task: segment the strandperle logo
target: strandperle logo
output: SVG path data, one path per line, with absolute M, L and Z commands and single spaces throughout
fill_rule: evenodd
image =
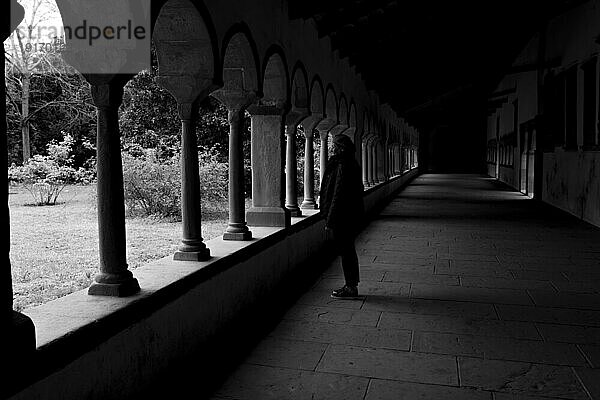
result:
M 79 26 L 65 26 L 61 27 L 53 26 L 39 26 L 17 27 L 18 33 L 21 37 L 26 37 L 31 41 L 27 44 L 38 43 L 54 43 L 56 39 L 63 38 L 67 41 L 78 40 L 86 41 L 90 47 L 102 40 L 110 41 L 113 40 L 137 40 L 142 41 L 147 38 L 146 26 L 134 25 L 133 20 L 128 20 L 125 25 L 119 25 L 115 26 L 109 25 L 102 27 L 93 25 L 86 20 L 84 20 Z
M 69 9 L 62 9 L 59 23 L 27 25 L 23 21 L 17 28 L 17 33 L 24 42 L 24 49 L 30 52 L 53 51 L 61 53 L 65 61 L 84 74 L 134 74 L 151 66 L 150 0 L 90 0 L 81 3 L 72 2 Z

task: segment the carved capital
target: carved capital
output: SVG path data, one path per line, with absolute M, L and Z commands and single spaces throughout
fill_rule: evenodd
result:
M 103 84 L 95 85 L 91 85 L 91 89 L 92 99 L 95 106 L 99 108 L 117 108 L 121 105 L 123 98 L 123 87 L 121 84 L 113 83 L 105 83 Z
M 193 108 L 193 103 L 190 103 L 187 102 L 183 103 L 177 103 L 177 107 L 179 118 L 183 121 L 189 121 L 192 119 L 192 115 L 194 107 Z

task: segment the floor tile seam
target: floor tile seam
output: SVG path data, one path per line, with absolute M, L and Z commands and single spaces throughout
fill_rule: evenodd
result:
M 576 344 L 575 346 L 576 346 L 579 352 L 579 353 L 584 359 L 587 363 L 589 367 L 590 368 L 594 369 L 595 368 L 591 358 L 588 356 L 582 347 L 584 345 L 580 344 Z
M 399 379 L 385 378 L 380 376 L 370 375 L 361 375 L 354 373 L 344 373 L 331 371 L 321 370 L 317 370 L 316 373 L 322 373 L 331 375 L 335 375 L 349 377 L 355 377 L 376 380 L 383 380 L 392 382 L 411 383 L 415 384 L 432 385 L 443 387 L 460 388 L 459 386 L 440 383 L 436 383 L 431 381 L 423 381 L 413 380 Z
M 465 333 L 453 331 L 439 331 L 416 329 L 401 329 L 404 330 L 411 330 L 416 333 L 423 333 L 432 334 L 455 335 L 466 336 L 474 338 L 479 338 L 500 339 L 517 341 L 522 342 L 530 342 L 533 344 L 538 344 L 542 343 L 550 345 L 557 345 L 569 344 L 575 346 L 577 343 L 569 343 L 553 341 L 549 341 L 540 339 L 533 339 L 524 337 L 510 336 L 494 336 L 483 334 Z
M 362 400 L 366 400 L 370 390 L 373 380 L 373 378 L 369 378 L 369 379 L 366 386 L 364 395 L 363 396 Z
M 318 344 L 322 344 L 327 345 L 323 354 L 332 346 L 338 346 L 358 348 L 362 349 L 375 350 L 383 350 L 396 352 L 405 354 L 410 353 L 410 349 L 408 350 L 384 346 L 377 346 L 361 344 L 345 343 L 328 342 L 315 340 L 299 339 L 287 337 L 269 336 L 270 337 L 278 339 L 284 339 L 290 341 L 296 341 L 304 343 Z M 320 360 L 322 359 L 323 355 L 322 355 Z M 408 330 L 402 330 L 405 331 L 410 331 Z
M 589 398 L 590 400 L 594 400 L 594 398 L 591 392 L 591 391 L 584 382 L 582 378 L 578 374 L 576 369 L 572 367 L 571 369 L 572 373 L 573 374 L 580 385 Z
M 316 372 L 324 357 L 331 345 L 331 344 L 328 343 L 326 346 L 314 368 L 313 367 L 313 372 Z
M 437 388 L 463 389 L 471 390 L 475 390 L 483 392 L 493 393 L 493 391 L 479 388 L 474 386 L 459 386 L 436 383 L 423 382 L 404 380 L 397 380 L 393 379 L 383 378 L 373 377 L 375 378 L 369 378 L 373 381 L 377 381 L 393 383 L 403 383 L 420 385 L 429 386 L 433 386 Z
M 482 356 L 463 354 L 449 353 L 430 351 L 416 351 L 414 350 L 410 353 L 419 354 L 446 355 L 455 357 L 459 357 L 476 359 L 486 361 L 502 361 L 513 362 L 546 366 L 559 367 L 583 367 L 587 366 L 584 359 L 583 365 L 579 364 L 563 363 L 550 362 L 530 361 L 531 360 L 525 361 L 521 359 L 508 358 L 490 357 L 489 355 L 485 354 Z
M 540 362 L 524 361 L 511 360 L 497 359 L 491 359 L 478 357 L 474 356 L 464 355 L 457 355 L 454 357 L 462 358 L 466 358 L 474 360 L 492 361 L 496 361 L 507 362 L 512 363 L 527 364 L 535 366 L 541 366 L 554 367 L 561 368 L 566 370 L 568 369 L 570 370 L 574 368 L 581 367 L 579 366 L 575 366 L 562 364 L 544 363 Z
M 463 303 L 474 304 L 484 304 L 491 305 L 496 304 L 501 305 L 524 306 L 531 306 L 532 304 L 511 303 L 507 303 L 495 301 L 482 301 L 472 300 L 446 299 L 431 297 L 410 297 L 407 299 L 422 300 L 429 300 L 446 301 Z M 396 296 L 399 297 L 401 296 Z

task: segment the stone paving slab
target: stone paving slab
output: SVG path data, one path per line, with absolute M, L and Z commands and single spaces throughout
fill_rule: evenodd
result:
M 576 368 L 575 372 L 580 379 L 583 385 L 586 389 L 590 396 L 594 399 L 600 398 L 600 369 Z
M 518 193 L 500 190 L 491 179 L 475 175 L 423 175 L 399 194 L 361 234 L 356 242 L 361 268 L 360 301 L 342 301 L 329 298 L 331 290 L 344 284 L 339 257 L 326 270 L 318 281 L 285 314 L 280 322 L 228 379 L 213 399 L 256 400 L 268 399 L 395 400 L 581 400 L 600 399 L 600 292 L 600 230 L 567 215 L 548 211 Z
M 256 364 L 260 365 L 313 371 L 323 355 L 328 344 L 313 342 L 270 337 L 263 340 L 244 361 L 249 364 Z
M 497 319 L 496 313 L 492 304 L 427 299 L 408 299 L 396 297 L 382 296 L 367 296 L 362 306 L 362 310 L 379 311 L 420 314 L 429 315 L 439 315 L 459 317 L 463 316 L 492 319 Z
M 434 385 L 405 382 L 375 379 L 372 379 L 366 395 L 365 400 L 464 400 L 492 400 L 492 392 L 466 388 L 460 388 L 449 386 Z
M 383 277 L 383 282 L 403 282 L 425 284 L 433 284 L 455 286 L 459 286 L 461 282 L 458 276 L 448 275 L 437 275 L 419 272 L 415 272 L 409 271 L 409 272 L 393 270 L 391 271 L 386 271 Z
M 596 327 L 590 327 L 566 325 L 546 324 L 537 323 L 536 325 L 544 340 L 548 341 L 579 344 L 596 344 L 600 343 L 600 328 Z
M 525 321 L 549 323 L 573 325 L 594 326 L 600 327 L 600 312 L 593 310 L 579 310 L 559 308 L 553 308 L 529 306 L 509 305 L 495 305 L 501 320 L 516 321 Z
M 459 301 L 468 301 L 484 303 L 512 304 L 525 305 L 531 305 L 533 302 L 525 290 L 498 289 L 469 287 L 462 287 L 439 285 L 413 284 L 411 288 L 411 298 L 433 299 Z
M 528 290 L 535 303 L 537 306 L 581 309 L 600 310 L 600 295 L 590 294 L 566 293 L 556 293 L 555 291 L 537 290 Z
M 592 368 L 600 369 L 600 346 L 596 345 L 579 345 L 579 347 Z
M 495 360 L 502 360 L 572 366 L 586 366 L 586 362 L 575 345 L 571 344 L 544 342 L 540 341 L 505 338 L 429 332 L 415 332 L 413 342 L 412 350 L 417 352 L 474 357 Z
M 316 371 L 336 373 L 365 377 L 447 385 L 458 386 L 457 366 L 455 357 L 412 353 L 383 349 L 333 345 L 327 349 Z
M 567 399 L 588 400 L 589 398 L 571 368 L 567 367 L 509 361 L 485 360 L 476 358 L 458 357 L 462 385 L 474 387 L 486 390 L 490 390 L 520 394 L 563 398 Z
M 319 322 L 305 321 L 282 321 L 270 335 L 277 337 L 330 344 L 336 344 L 363 347 L 372 347 L 405 351 L 409 351 L 412 340 L 412 331 L 407 329 L 391 329 L 359 326 L 355 326 L 350 330 L 335 324 Z
M 552 283 L 547 281 L 531 280 L 521 280 L 506 278 L 478 277 L 468 276 L 460 276 L 460 283 L 462 286 L 469 287 L 490 288 L 495 289 L 530 289 L 556 290 Z
M 336 399 L 363 400 L 366 392 L 369 379 L 357 377 L 298 370 L 244 364 L 243 368 L 238 369 L 215 394 L 215 398 L 242 400 L 294 400 L 317 399 L 331 400 Z
M 478 318 L 454 317 L 442 315 L 404 314 L 385 312 L 381 316 L 378 326 L 382 328 L 403 329 L 410 329 L 416 331 L 447 333 L 451 333 L 492 337 L 500 337 L 520 339 L 542 340 L 534 324 L 529 322 L 510 322 Z
M 378 311 L 360 310 L 356 310 L 341 308 L 315 306 L 299 304 L 293 307 L 285 314 L 283 318 L 289 320 L 312 321 L 316 321 L 341 324 L 352 326 L 369 326 L 376 327 L 382 313 Z

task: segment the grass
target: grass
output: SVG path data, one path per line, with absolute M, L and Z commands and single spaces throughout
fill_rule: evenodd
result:
M 68 186 L 59 198 L 59 204 L 52 206 L 33 206 L 33 197 L 22 187 L 10 187 L 9 201 L 11 218 L 11 257 L 14 299 L 14 309 L 18 311 L 28 307 L 39 305 L 89 286 L 98 270 L 98 230 L 96 209 L 95 186 Z M 148 262 L 174 253 L 181 239 L 181 223 L 157 220 L 148 218 L 128 218 L 126 222 L 127 242 L 127 262 L 132 270 Z M 211 211 L 203 211 L 203 236 L 206 241 L 222 234 L 227 223 L 226 205 L 219 205 Z

